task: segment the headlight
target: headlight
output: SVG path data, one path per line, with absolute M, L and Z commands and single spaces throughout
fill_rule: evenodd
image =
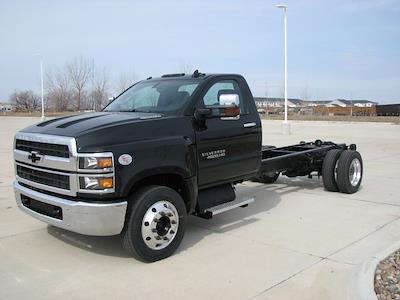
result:
M 107 154 L 102 154 L 104 155 L 89 155 L 81 156 L 79 159 L 79 169 L 94 170 L 105 169 L 112 168 L 113 166 L 113 158 L 111 153 L 111 155 Z
M 82 176 L 84 177 L 80 177 L 80 189 L 85 190 L 106 190 L 113 189 L 114 187 L 113 177 L 95 176 Z
M 97 153 L 78 153 L 79 158 L 78 163 L 79 163 L 78 170 L 78 179 L 79 191 L 83 193 L 92 193 L 94 194 L 111 193 L 115 192 L 115 175 L 113 153 L 111 152 L 101 152 Z

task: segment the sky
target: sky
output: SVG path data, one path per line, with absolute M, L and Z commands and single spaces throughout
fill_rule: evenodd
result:
M 289 0 L 279 2 L 267 0 L 203 0 L 199 1 L 157 0 L 138 1 L 134 0 L 73 0 L 65 1 L 43 0 L 22 1 L 14 0 L 0 0 L 0 102 L 5 101 L 14 90 L 31 89 L 40 93 L 40 81 L 39 54 L 43 57 L 45 70 L 59 68 L 78 57 L 93 60 L 97 69 L 105 69 L 115 81 L 122 74 L 135 74 L 138 79 L 180 71 L 184 64 L 205 73 L 240 73 L 247 79 L 254 96 L 283 97 L 284 68 L 283 41 L 283 11 L 274 5 L 283 3 L 288 5 L 288 97 L 317 100 L 346 99 L 364 99 L 386 103 L 400 103 L 400 0 L 331 0 L 327 1 Z

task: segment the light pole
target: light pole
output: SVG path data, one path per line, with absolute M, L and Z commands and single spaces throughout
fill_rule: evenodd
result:
M 279 8 L 283 9 L 284 13 L 284 82 L 284 88 L 285 106 L 285 118 L 283 123 L 286 124 L 288 123 L 287 116 L 287 90 L 287 10 L 288 6 L 283 4 L 279 4 L 281 5 L 276 5 L 277 8 Z
M 36 56 L 39 56 L 40 60 L 40 67 L 41 85 L 41 121 L 45 121 L 44 106 L 44 87 L 43 70 L 43 56 L 39 54 L 36 54 Z
M 353 100 L 352 91 L 350 94 L 350 104 L 351 102 L 350 107 L 351 107 L 350 110 L 350 115 L 352 118 L 353 110 Z

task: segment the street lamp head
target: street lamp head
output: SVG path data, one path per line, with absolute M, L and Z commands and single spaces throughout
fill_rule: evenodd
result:
M 278 8 L 288 9 L 287 8 L 288 6 L 284 4 L 280 4 L 275 6 Z

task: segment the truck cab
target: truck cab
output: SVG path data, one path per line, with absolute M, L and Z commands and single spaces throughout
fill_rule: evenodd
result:
M 22 210 L 39 219 L 55 226 L 87 235 L 112 235 L 130 231 L 127 216 L 143 195 L 143 189 L 161 187 L 172 193 L 174 199 L 179 199 L 181 212 L 174 204 L 173 213 L 178 214 L 182 229 L 185 218 L 180 215 L 193 214 L 202 215 L 209 206 L 233 200 L 233 184 L 255 176 L 259 169 L 261 158 L 261 124 L 250 89 L 242 76 L 233 74 L 207 75 L 196 72 L 190 75 L 174 74 L 165 75 L 159 78 L 149 78 L 135 84 L 115 99 L 101 112 L 76 115 L 50 120 L 28 127 L 16 134 L 14 152 L 16 171 L 15 189 L 17 202 Z M 198 197 L 204 189 L 221 194 L 221 200 L 211 200 L 207 197 Z M 158 257 L 162 251 L 155 248 L 166 245 L 160 242 L 160 246 L 153 245 Z M 130 244 L 128 251 L 138 256 L 134 246 Z M 164 218 L 168 227 L 172 223 Z

